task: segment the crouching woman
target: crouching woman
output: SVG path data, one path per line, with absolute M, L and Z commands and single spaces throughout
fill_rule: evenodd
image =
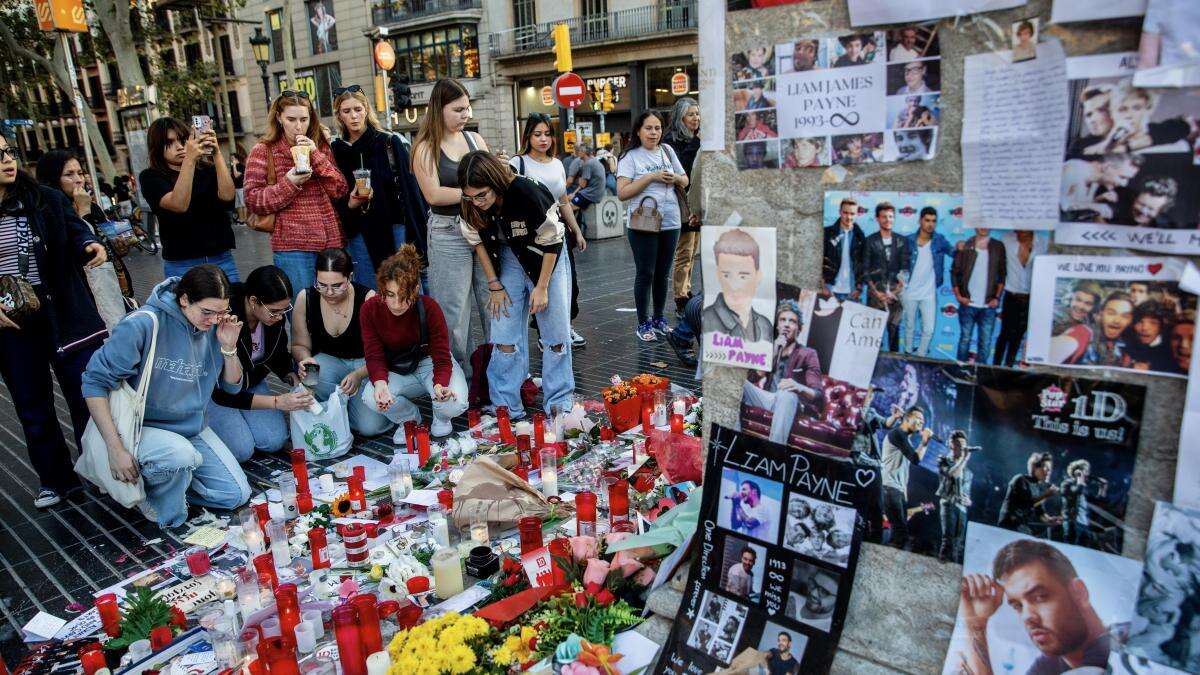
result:
M 114 479 L 132 483 L 143 477 L 147 498 L 142 510 L 163 528 L 174 528 L 186 522 L 189 504 L 219 509 L 234 509 L 247 501 L 251 493 L 244 473 L 228 448 L 205 424 L 205 410 L 215 386 L 233 395 L 243 387 L 243 372 L 236 348 L 242 322 L 229 312 L 230 284 L 221 269 L 209 263 L 190 268 L 182 278 L 170 277 L 156 286 L 143 309 L 128 316 L 114 327 L 110 339 L 93 355 L 83 375 L 82 392 L 95 423 L 105 441 Z M 107 397 L 126 380 L 136 385 L 144 368 L 151 367 L 141 439 L 138 448 L 126 448 L 117 433 Z M 154 322 L 145 312 L 152 312 L 157 320 L 157 340 L 153 363 L 145 362 L 154 334 Z

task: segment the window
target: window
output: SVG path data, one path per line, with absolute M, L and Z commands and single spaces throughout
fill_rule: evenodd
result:
M 290 89 L 301 89 L 308 92 L 310 99 L 322 117 L 331 117 L 334 113 L 332 106 L 333 98 L 333 90 L 341 85 L 340 66 L 334 63 L 304 69 L 296 71 L 296 82 L 289 87 L 285 80 L 286 74 L 277 74 L 277 83 L 279 90 Z
M 88 80 L 89 101 L 92 108 L 101 108 L 105 107 L 103 93 L 99 74 L 94 75 L 89 75 Z
M 235 76 L 235 64 L 232 53 L 230 38 L 228 34 L 224 34 L 219 37 L 219 44 L 224 64 L 224 69 L 227 76 Z
M 478 78 L 480 74 L 478 38 L 476 25 L 463 24 L 395 37 L 392 41 L 397 63 L 394 73 L 398 76 L 407 75 L 412 84 L 430 82 L 442 78 Z
M 652 109 L 669 110 L 678 98 L 686 96 L 699 100 L 698 68 L 694 63 L 685 65 L 646 67 L 647 107 Z M 682 88 L 686 84 L 686 91 Z
M 196 42 L 186 44 L 184 48 L 185 62 L 189 64 L 193 64 L 200 63 L 202 60 L 200 43 Z
M 513 25 L 518 28 L 532 26 L 536 24 L 535 4 L 534 0 L 513 0 Z
M 581 42 L 593 41 L 603 39 L 608 33 L 608 13 L 607 0 L 581 0 L 582 20 L 580 26 Z
M 284 57 L 283 47 L 284 43 L 283 36 L 283 20 L 282 9 L 275 9 L 267 11 L 266 15 L 272 49 L 272 62 L 282 61 Z M 296 58 L 294 38 L 291 46 L 292 52 L 292 57 Z

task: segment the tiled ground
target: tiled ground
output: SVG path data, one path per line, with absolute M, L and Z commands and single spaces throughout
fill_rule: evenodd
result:
M 31 507 L 38 486 L 7 389 L 0 386 L 0 523 L 0 653 L 13 666 L 23 651 L 19 629 L 40 609 L 69 620 L 77 611 L 72 603 L 90 606 L 93 592 L 158 562 L 180 546 L 136 511 L 128 511 L 91 490 L 44 512 Z M 642 344 L 633 333 L 632 259 L 624 238 L 593 243 L 577 260 L 581 286 L 581 313 L 574 325 L 589 343 L 574 356 L 578 392 L 594 396 L 615 372 L 628 377 L 639 372 L 664 374 L 684 386 L 695 386 L 694 372 L 681 366 L 666 343 Z M 256 266 L 271 260 L 265 236 L 240 230 L 236 257 L 243 276 Z M 140 299 L 162 278 L 160 259 L 136 251 L 126 258 Z M 252 485 L 264 485 L 272 471 L 288 466 L 281 457 L 260 456 L 245 466 Z M 386 460 L 393 454 L 389 436 L 358 442 L 360 450 Z M 57 405 L 66 435 L 70 437 L 69 415 L 60 396 Z M 535 350 L 533 369 L 538 368 Z

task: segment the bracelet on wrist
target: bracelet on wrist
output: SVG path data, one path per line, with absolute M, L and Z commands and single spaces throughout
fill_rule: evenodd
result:
M 220 349 L 221 354 L 226 357 L 234 357 L 238 354 L 236 348 L 231 348 L 227 350 L 223 345 Z

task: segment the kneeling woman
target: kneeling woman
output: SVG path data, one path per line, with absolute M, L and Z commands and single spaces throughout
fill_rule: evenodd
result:
M 359 394 L 367 374 L 360 320 L 362 305 L 377 294 L 372 289 L 350 280 L 356 270 L 350 256 L 344 249 L 327 248 L 317 254 L 315 288 L 301 290 L 298 294 L 292 324 L 292 356 L 299 365 L 301 378 L 305 377 L 306 369 L 315 364 L 319 369 L 315 396 L 324 402 L 338 387 L 349 400 L 348 413 L 351 429 L 360 435 L 373 436 L 381 434 L 391 426 L 390 421 L 376 410 L 373 400 L 365 400 Z
M 110 337 L 92 357 L 83 376 L 82 390 L 92 417 L 107 445 L 114 479 L 132 483 L 141 475 L 145 482 L 147 514 L 165 528 L 180 526 L 187 519 L 188 503 L 219 509 L 234 509 L 247 501 L 251 491 L 241 468 L 227 446 L 205 424 L 205 407 L 215 386 L 232 395 L 242 389 L 243 371 L 235 350 L 242 323 L 229 312 L 230 285 L 224 273 L 216 265 L 202 264 L 189 269 L 182 278 L 170 277 L 156 286 L 142 310 L 129 315 L 115 326 Z M 146 366 L 153 367 L 149 381 L 142 435 L 138 448 L 126 448 L 116 431 L 107 396 L 125 381 L 137 382 Z M 152 312 L 157 320 L 157 341 L 152 365 L 145 362 L 154 334 L 154 322 L 145 312 Z
M 289 439 L 288 419 L 285 413 L 306 408 L 314 401 L 308 392 L 272 394 L 266 379 L 272 372 L 291 387 L 298 383 L 290 353 L 286 317 L 291 308 L 292 287 L 288 275 L 280 268 L 269 265 L 254 269 L 244 283 L 231 284 L 230 309 L 241 322 L 242 329 L 236 346 L 238 358 L 246 376 L 244 389 L 236 394 L 215 391 L 207 409 L 212 428 L 241 463 L 250 459 L 255 451 L 272 452 L 282 449 Z
M 467 409 L 468 386 L 463 371 L 451 355 L 449 331 L 441 307 L 431 297 L 419 294 L 420 257 L 414 245 L 406 244 L 381 264 L 377 272 L 377 283 L 381 294 L 366 301 L 361 310 L 361 325 L 366 364 L 377 409 L 393 422 L 398 423 L 420 418 L 420 412 L 411 399 L 427 394 L 432 398 L 433 421 L 430 430 L 433 436 L 446 436 L 452 432 L 451 420 Z M 396 432 L 396 442 L 403 442 L 403 427 Z
M 572 364 L 570 315 L 570 268 L 562 257 L 564 227 L 559 218 L 559 204 L 543 185 L 522 176 L 514 176 L 509 166 L 485 151 L 470 152 L 460 161 L 458 181 L 464 193 L 463 236 L 472 244 L 487 275 L 490 294 L 488 308 L 492 316 L 490 334 L 495 347 L 488 368 L 489 393 L 493 404 L 507 406 L 515 419 L 525 415 L 520 390 L 528 372 L 528 315 L 535 315 L 543 348 L 542 379 L 546 412 L 567 404 L 575 389 Z

